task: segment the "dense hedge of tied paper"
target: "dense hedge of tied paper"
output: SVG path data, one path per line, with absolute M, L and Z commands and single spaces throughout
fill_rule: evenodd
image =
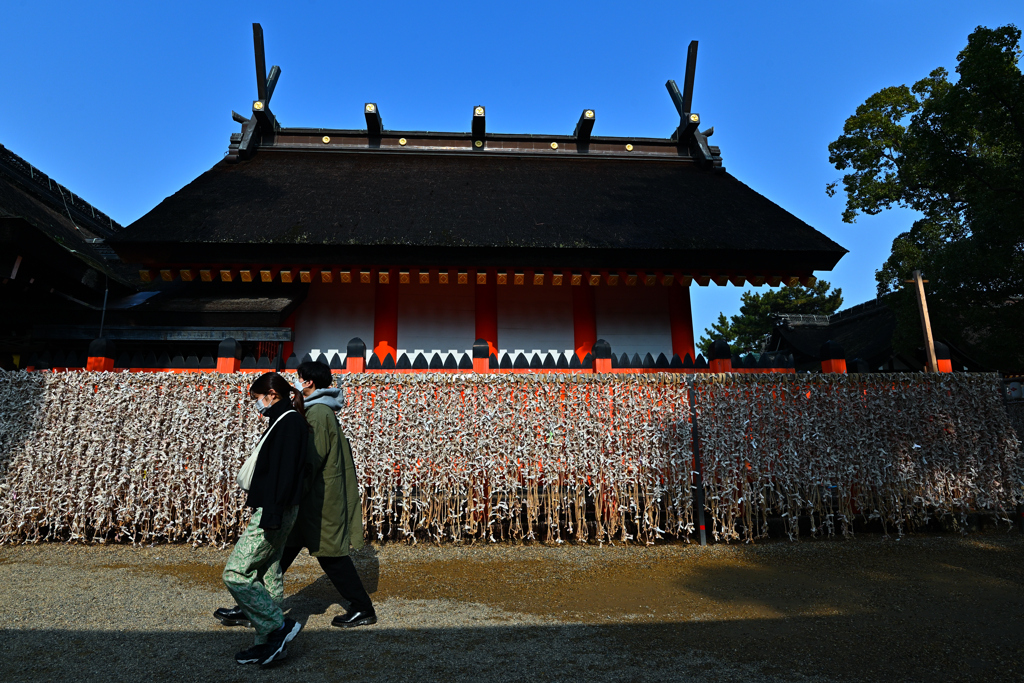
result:
M 902 533 L 940 516 L 955 524 L 966 522 L 967 511 L 992 511 L 1005 518 L 1024 497 L 1024 464 L 1018 439 L 1003 406 L 996 376 L 959 374 L 901 374 L 859 375 L 827 374 L 804 376 L 741 375 L 698 383 L 696 399 L 708 505 L 721 537 L 750 539 L 765 528 L 768 515 L 781 517 L 786 531 L 794 537 L 801 514 L 810 524 L 812 533 L 850 533 L 855 515 L 880 521 L 885 528 Z
M 359 375 L 341 375 L 346 402 L 339 417 L 352 443 L 363 494 L 364 521 L 368 537 L 380 540 L 480 541 L 641 541 L 687 536 L 693 530 L 691 414 L 687 379 L 680 375 Z M 877 518 L 900 533 L 938 515 L 958 518 L 970 510 L 1008 511 L 1021 499 L 1024 461 L 991 375 L 792 375 L 697 376 L 693 383 L 711 528 L 718 538 L 751 540 L 767 532 L 767 518 L 781 516 L 795 535 L 797 518 L 810 519 L 815 533 L 849 533 L 854 516 Z M 254 375 L 115 373 L 0 373 L 0 543 L 48 540 L 231 543 L 249 516 L 233 477 L 262 429 L 246 390 Z

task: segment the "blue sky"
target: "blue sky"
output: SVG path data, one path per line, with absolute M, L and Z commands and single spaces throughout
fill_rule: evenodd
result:
M 818 275 L 843 288 L 847 306 L 874 297 L 874 272 L 888 255 L 892 239 L 913 222 L 909 211 L 893 211 L 849 225 L 841 222 L 842 195 L 828 199 L 823 187 L 840 176 L 827 162 L 827 148 L 855 107 L 880 88 L 916 81 L 938 65 L 954 70 L 955 57 L 976 25 L 1024 24 L 1024 2 L 732 2 L 695 6 L 679 2 L 470 2 L 398 3 L 279 2 L 73 3 L 7 3 L 0 26 L 0 61 L 5 66 L 0 113 L 0 142 L 121 222 L 128 224 L 221 159 L 237 125 L 230 120 L 231 109 L 246 113 L 256 95 L 250 22 L 263 23 L 269 63 L 283 67 L 272 108 L 283 126 L 362 128 L 362 103 L 377 101 L 387 129 L 468 130 L 472 105 L 487 105 L 489 129 L 508 132 L 570 133 L 583 107 L 597 110 L 596 135 L 668 136 L 679 120 L 663 85 L 668 78 L 683 81 L 686 47 L 692 38 L 700 41 L 693 109 L 714 129 L 728 172 L 851 250 L 834 271 Z M 732 286 L 693 288 L 694 322 L 698 333 L 722 312 L 736 313 L 742 290 Z

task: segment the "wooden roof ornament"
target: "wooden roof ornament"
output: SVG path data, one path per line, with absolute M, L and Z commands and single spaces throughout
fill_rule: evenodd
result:
M 692 111 L 692 101 L 698 46 L 698 41 L 694 40 L 690 43 L 688 50 L 684 86 L 682 93 L 674 80 L 667 81 L 666 86 L 680 117 L 680 125 L 671 137 L 703 166 L 710 167 L 717 173 L 725 172 L 718 149 L 710 147 L 706 139 L 714 133 L 713 127 L 703 132 L 699 132 L 700 115 Z
M 280 66 L 274 65 L 267 75 L 263 32 L 260 23 L 253 23 L 253 33 L 257 89 L 257 98 L 252 105 L 252 118 L 247 118 L 233 111 L 232 118 L 243 125 L 240 134 L 232 135 L 227 161 L 232 162 L 251 157 L 264 135 L 272 136 L 280 127 L 270 109 L 270 102 L 281 72 Z
M 589 152 L 589 148 L 592 130 L 596 121 L 596 112 L 592 109 L 585 109 L 581 115 L 573 134 L 580 152 Z

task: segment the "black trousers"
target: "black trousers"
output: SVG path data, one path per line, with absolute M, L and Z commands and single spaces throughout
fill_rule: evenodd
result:
M 350 603 L 350 609 L 363 612 L 373 612 L 372 602 L 364 587 L 352 561 L 348 555 L 340 557 L 320 557 L 316 558 L 324 572 L 342 597 Z M 281 561 L 282 574 L 288 569 L 301 550 L 302 546 L 286 546 Z

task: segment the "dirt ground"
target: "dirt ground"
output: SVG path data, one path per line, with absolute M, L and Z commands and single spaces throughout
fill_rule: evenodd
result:
M 329 627 L 330 619 L 343 610 L 338 597 L 312 558 L 302 554 L 286 578 L 286 610 L 306 625 L 282 663 L 266 670 L 237 666 L 232 654 L 250 644 L 251 631 L 221 627 L 210 612 L 231 602 L 219 578 L 228 551 L 177 546 L 148 547 L 51 545 L 0 547 L 0 680 L 39 680 L 428 680 L 654 681 L 673 680 L 1024 681 L 1024 538 L 1018 532 L 990 531 L 966 536 L 927 534 L 898 538 L 864 534 L 853 539 L 763 543 L 755 546 L 495 546 L 449 547 L 387 545 L 360 551 L 356 564 L 375 600 L 379 624 L 346 631 Z

